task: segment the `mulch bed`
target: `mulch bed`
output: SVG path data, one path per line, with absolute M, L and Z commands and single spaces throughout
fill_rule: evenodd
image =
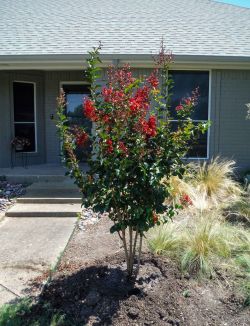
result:
M 59 311 L 66 316 L 65 322 L 74 325 L 112 325 L 116 326 L 135 325 L 200 325 L 249 325 L 250 321 L 249 309 L 243 308 L 241 299 L 232 294 L 228 286 L 221 281 L 220 285 L 216 281 L 199 282 L 183 277 L 172 261 L 154 256 L 148 253 L 144 253 L 140 273 L 135 282 L 129 281 L 126 276 L 123 255 L 120 253 L 95 262 L 96 263 L 84 267 L 70 264 L 60 266 L 59 270 L 50 284 L 46 286 L 40 298 L 51 306 L 55 311 Z
M 187 275 L 182 275 L 177 265 L 172 261 L 164 257 L 155 256 L 148 252 L 145 246 L 142 259 L 142 263 L 139 275 L 135 281 L 129 281 L 126 277 L 124 255 L 119 245 L 119 241 L 108 233 L 108 221 L 105 217 L 99 223 L 87 226 L 84 231 L 76 230 L 62 258 L 61 263 L 53 276 L 52 281 L 45 286 L 37 304 L 33 310 L 33 314 L 38 315 L 43 313 L 42 307 L 44 302 L 54 312 L 59 312 L 66 317 L 58 326 L 109 325 L 117 326 L 134 325 L 166 325 L 201 326 L 205 325 L 244 326 L 250 325 L 250 308 L 243 308 L 243 299 L 235 294 L 235 290 L 230 276 L 219 274 L 216 279 L 206 280 L 197 280 Z

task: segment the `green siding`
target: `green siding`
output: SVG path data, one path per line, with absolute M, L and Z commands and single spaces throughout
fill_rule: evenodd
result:
M 54 163 L 60 163 L 60 143 L 56 132 L 55 119 L 51 121 L 51 113 L 56 117 L 56 98 L 59 93 L 60 82 L 72 82 L 83 81 L 82 71 L 28 71 L 8 72 L 0 71 L 0 112 L 1 116 L 0 123 L 0 167 L 10 167 L 10 141 L 13 136 L 13 118 L 12 89 L 11 85 L 14 80 L 31 81 L 36 82 L 37 86 L 37 123 L 38 145 L 38 152 L 33 154 L 29 154 L 29 164 Z M 250 121 L 245 119 L 246 113 L 245 103 L 250 102 L 250 71 L 230 70 L 212 70 L 211 77 L 210 117 L 212 124 L 210 129 L 209 146 L 209 158 L 218 155 L 236 160 L 238 166 L 242 168 L 250 168 Z M 137 76 L 150 73 L 150 69 L 136 69 L 135 71 Z M 100 81 L 101 84 L 105 82 L 106 76 L 105 71 Z
M 211 136 L 210 140 L 211 144 L 211 156 L 219 155 L 230 159 L 234 159 L 239 167 L 244 168 L 250 168 L 250 121 L 246 119 L 246 103 L 250 102 L 250 71 L 226 70 L 214 70 L 212 73 L 212 89 L 211 112 L 211 118 L 213 125 L 211 132 Z

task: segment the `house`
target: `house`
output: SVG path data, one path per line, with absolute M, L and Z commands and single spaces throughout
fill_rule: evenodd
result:
M 219 155 L 236 160 L 238 166 L 244 169 L 250 167 L 250 123 L 246 119 L 246 103 L 250 102 L 250 10 L 209 0 L 109 0 L 105 1 L 99 0 L 25 0 L 19 1 L 5 0 L 0 2 L 0 163 L 0 167 L 10 167 L 15 159 L 15 165 L 22 165 L 24 156 L 30 164 L 60 164 L 60 145 L 55 124 L 56 98 L 62 86 L 66 92 L 68 104 L 67 111 L 71 121 L 81 124 L 87 124 L 81 113 L 81 105 L 84 94 L 88 94 L 88 87 L 83 72 L 89 50 L 98 44 L 99 39 L 103 43 L 102 58 L 104 68 L 111 64 L 122 64 L 128 61 L 138 75 L 149 73 L 153 66 L 152 54 L 157 53 L 162 36 L 168 48 L 172 50 L 175 56 L 172 72 L 175 83 L 173 103 L 178 104 L 181 98 L 191 92 L 194 87 L 199 86 L 201 95 L 199 104 L 194 119 L 198 121 L 212 120 L 212 125 L 208 133 L 203 136 L 190 154 L 191 159 L 207 159 Z M 24 147 L 18 148 L 10 145 L 14 137 L 20 137 L 28 142 Z M 105 82 L 105 70 L 100 82 Z

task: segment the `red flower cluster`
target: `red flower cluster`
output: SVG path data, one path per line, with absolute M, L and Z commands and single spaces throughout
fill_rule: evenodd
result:
M 128 150 L 128 149 L 122 141 L 119 141 L 118 147 L 120 151 L 121 150 L 124 154 L 127 154 Z
M 142 86 L 144 87 L 138 89 L 134 96 L 134 97 L 129 100 L 129 105 L 130 111 L 134 114 L 136 114 L 140 112 L 144 114 L 146 113 L 146 111 L 149 107 L 149 91 L 150 91 L 149 87 L 145 86 Z
M 181 204 L 185 206 L 188 206 L 193 204 L 191 198 L 186 194 L 184 194 L 180 199 Z
M 151 137 L 155 137 L 156 135 L 156 117 L 154 116 L 150 116 L 148 122 L 148 135 Z
M 104 87 L 102 91 L 102 95 L 104 99 L 104 101 L 111 104 L 115 106 L 116 105 L 122 105 L 124 102 L 125 96 L 124 92 L 120 90 L 115 90 L 112 86 L 108 88 Z
M 173 62 L 174 57 L 171 51 L 165 49 L 164 41 L 162 40 L 159 54 L 155 57 L 154 58 L 155 63 L 160 66 L 164 66 L 168 65 Z
M 180 104 L 176 107 L 176 111 L 180 111 L 186 109 L 188 109 L 197 105 L 197 103 L 199 95 L 199 88 L 197 87 L 193 92 L 192 90 L 192 95 L 191 97 L 183 98 Z
M 192 99 L 189 97 L 185 99 L 184 100 L 185 105 L 189 106 L 194 104 L 192 104 Z
M 156 224 L 157 223 L 159 219 L 156 213 L 153 213 L 152 219 L 153 217 L 153 223 Z
M 98 117 L 97 115 L 97 111 L 94 105 L 93 101 L 87 98 L 87 100 L 86 98 L 83 105 L 84 111 L 83 109 L 84 114 L 88 119 L 92 121 L 96 121 Z
M 87 133 L 83 131 L 82 132 L 78 132 L 76 135 L 76 143 L 78 146 L 82 146 L 88 141 L 89 137 Z
M 107 151 L 110 155 L 113 151 L 115 149 L 113 147 L 113 143 L 111 139 L 107 139 L 106 142 L 107 147 Z
M 145 134 L 147 138 L 154 137 L 155 137 L 157 133 L 156 130 L 156 117 L 154 116 L 150 116 L 148 121 L 147 121 L 144 119 L 140 119 L 139 124 L 139 130 L 140 130 Z
M 155 71 L 147 78 L 147 82 L 152 86 L 150 87 L 157 88 L 159 85 L 159 80 L 156 75 L 157 71 Z
M 176 111 L 180 111 L 184 109 L 183 105 L 179 104 L 181 105 L 179 105 L 176 107 Z
M 112 66 L 110 68 L 109 66 L 108 75 L 109 84 L 114 86 L 115 87 L 121 88 L 123 89 L 132 84 L 135 80 L 135 78 L 133 78 L 132 73 L 130 69 L 130 66 L 127 64 L 122 67 L 117 69 Z
M 110 123 L 110 116 L 107 114 L 103 114 L 105 115 L 101 115 L 101 117 L 100 117 L 103 123 L 106 124 Z

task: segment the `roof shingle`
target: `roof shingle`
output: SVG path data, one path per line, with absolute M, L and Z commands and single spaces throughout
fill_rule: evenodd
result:
M 163 36 L 168 47 L 177 55 L 190 55 L 233 56 L 250 57 L 250 10 L 209 0 L 95 0 L 24 0 L 20 1 L 12 0 L 0 0 L 0 55 L 84 54 L 101 40 L 103 44 L 102 53 L 111 54 L 149 54 L 157 52 L 160 40 Z

